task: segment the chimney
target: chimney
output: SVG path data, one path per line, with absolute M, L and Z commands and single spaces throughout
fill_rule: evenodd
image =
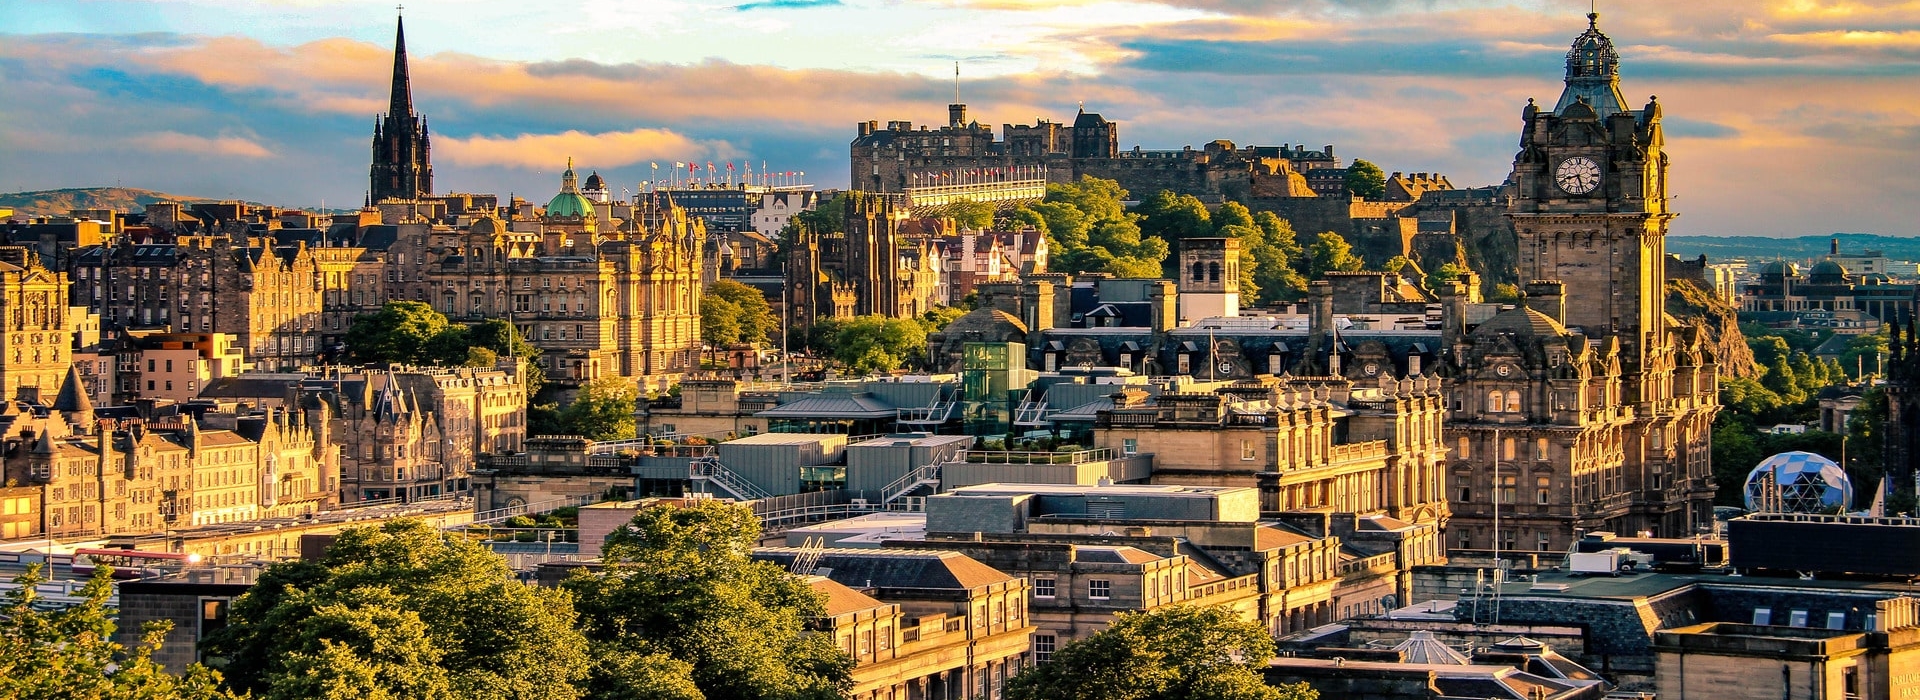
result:
M 1527 307 L 1545 315 L 1564 325 L 1565 317 L 1564 282 L 1557 280 L 1534 280 L 1527 283 L 1525 290 L 1526 297 L 1523 301 Z

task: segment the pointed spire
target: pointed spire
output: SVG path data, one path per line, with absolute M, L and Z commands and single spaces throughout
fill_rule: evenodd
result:
M 389 114 L 395 117 L 410 116 L 413 112 L 411 98 L 409 68 L 404 39 L 404 19 L 397 16 L 395 46 Z
M 77 364 L 70 364 L 67 376 L 59 391 L 53 406 L 54 410 L 62 412 L 69 422 L 91 421 L 94 406 L 87 394 L 84 383 L 79 373 Z

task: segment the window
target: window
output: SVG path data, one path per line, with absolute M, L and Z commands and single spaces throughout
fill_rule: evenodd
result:
M 1862 697 L 1859 688 L 1859 666 L 1850 666 L 1843 669 L 1842 689 L 1844 700 L 1858 700 Z M 1039 644 L 1038 637 L 1036 637 L 1034 647 L 1037 653 Z
M 1497 390 L 1488 392 L 1487 403 L 1487 411 L 1491 413 L 1500 413 L 1505 412 L 1504 396 L 1500 391 Z
M 1035 634 L 1032 645 L 1034 658 L 1037 663 L 1045 663 L 1056 648 L 1056 636 L 1052 634 Z M 1849 667 L 1849 671 L 1854 670 Z
M 1517 441 L 1513 438 L 1504 438 L 1502 448 L 1503 458 L 1510 461 L 1516 459 L 1516 451 Z
M 1535 446 L 1535 460 L 1544 461 L 1548 459 L 1549 446 L 1547 438 L 1541 437 L 1536 439 Z
M 1255 448 L 1253 440 L 1241 440 L 1240 459 L 1243 461 L 1250 461 L 1255 459 Z
M 1536 503 L 1540 505 L 1547 505 L 1550 501 L 1550 487 L 1551 481 L 1550 477 L 1536 477 Z
M 1462 459 L 1466 459 L 1470 458 L 1470 438 L 1463 436 L 1458 439 L 1457 457 Z
M 1111 598 L 1111 582 L 1103 579 L 1095 579 L 1089 581 L 1089 597 L 1096 600 L 1105 600 Z
M 1458 491 L 1458 501 L 1465 502 L 1472 500 L 1471 493 L 1470 477 L 1466 475 L 1456 475 L 1456 484 Z
M 1188 374 L 1190 371 L 1190 355 L 1186 353 L 1180 353 L 1177 359 L 1177 374 Z
M 1034 582 L 1034 597 L 1039 598 L 1054 598 L 1056 595 L 1056 579 L 1050 577 L 1046 578 L 1037 578 Z
M 1125 438 L 1123 441 L 1123 453 L 1129 455 L 1136 454 L 1138 450 L 1137 438 Z
M 1507 504 L 1511 504 L 1515 503 L 1517 488 L 1517 477 L 1513 476 L 1502 476 L 1498 479 L 1499 485 L 1499 496 L 1501 503 Z
M 1511 390 L 1506 392 L 1506 412 L 1513 413 L 1522 412 L 1520 394 L 1518 391 Z

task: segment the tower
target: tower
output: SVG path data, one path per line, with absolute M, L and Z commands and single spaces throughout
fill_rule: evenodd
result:
M 1629 401 L 1638 404 L 1654 400 L 1660 381 L 1638 381 L 1640 374 L 1660 371 L 1664 341 L 1665 255 L 1664 238 L 1673 215 L 1667 209 L 1667 167 L 1660 105 L 1654 100 L 1638 111 L 1628 109 L 1619 87 L 1619 56 L 1609 38 L 1597 28 L 1598 14 L 1589 14 L 1589 28 L 1575 40 L 1566 58 L 1565 88 L 1553 111 L 1542 110 L 1530 101 L 1523 113 L 1525 126 L 1512 177 L 1513 193 L 1508 214 L 1519 237 L 1518 268 L 1522 280 L 1558 280 L 1581 295 L 1567 304 L 1565 326 L 1583 330 L 1591 337 L 1618 336 L 1629 376 Z
M 899 315 L 899 254 L 896 229 L 897 223 L 892 202 L 882 194 L 854 192 L 849 194 L 845 210 L 846 238 L 844 280 L 852 284 L 856 296 L 854 313 L 858 315 L 879 314 L 891 317 Z
M 1178 265 L 1179 315 L 1182 322 L 1192 322 L 1203 318 L 1237 316 L 1239 311 L 1239 240 L 1232 238 L 1195 238 L 1181 240 Z
M 373 151 L 369 193 L 371 202 L 375 204 L 387 199 L 413 200 L 432 193 L 432 170 L 430 160 L 430 139 L 425 119 L 414 112 L 411 97 L 408 61 L 404 40 L 404 20 L 397 20 L 395 47 L 389 110 L 377 120 L 372 145 Z

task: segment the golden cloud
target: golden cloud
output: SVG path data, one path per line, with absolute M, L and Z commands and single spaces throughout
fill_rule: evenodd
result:
M 129 137 L 128 141 L 135 146 L 158 151 L 235 156 L 253 159 L 272 157 L 275 153 L 251 139 L 234 136 L 207 137 L 177 132 L 167 131 Z
M 453 162 L 466 167 L 501 166 L 535 169 L 551 169 L 573 157 L 584 167 L 615 167 L 650 161 L 696 158 L 701 159 L 730 159 L 744 155 L 724 141 L 697 141 L 669 130 L 641 128 L 623 132 L 590 133 L 574 130 L 552 134 L 522 134 L 511 137 L 438 138 L 435 144 L 436 150 Z

